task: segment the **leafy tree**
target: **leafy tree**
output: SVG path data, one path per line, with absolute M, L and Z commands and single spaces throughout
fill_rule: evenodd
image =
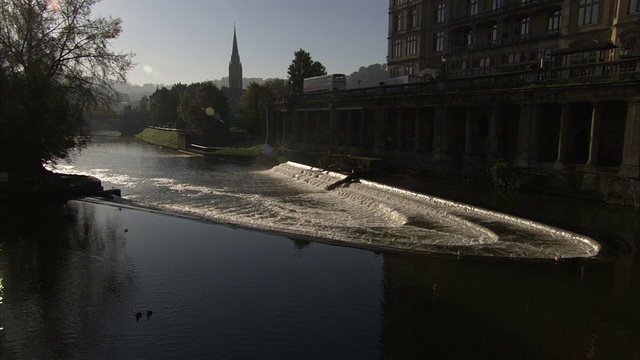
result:
M 77 135 L 86 135 L 84 110 L 106 108 L 117 98 L 111 81 L 125 82 L 125 74 L 132 66 L 132 54 L 116 54 L 109 49 L 109 42 L 121 34 L 121 19 L 92 17 L 91 8 L 98 0 L 0 0 L 0 91 L 2 96 L 0 124 L 2 129 L 1 134 L 0 166 L 2 170 L 25 174 L 41 172 L 43 163 L 67 157 L 72 148 L 83 145 L 86 139 Z
M 303 79 L 311 77 L 325 75 L 327 74 L 325 67 L 320 62 L 312 60 L 310 54 L 304 50 L 300 49 L 294 53 L 294 58 L 288 69 L 288 83 L 291 93 L 302 93 L 303 89 Z
M 282 97 L 287 96 L 289 92 L 288 93 L 287 83 L 284 79 L 276 78 L 272 78 L 265 80 L 265 81 L 263 85 L 269 88 L 274 92 L 276 96 Z
M 181 96 L 187 88 L 187 85 L 179 83 L 174 85 L 169 89 L 163 87 L 155 91 L 150 97 L 150 112 L 149 119 L 150 123 L 159 126 L 178 128 L 184 128 L 184 124 L 178 115 L 178 107 L 180 103 Z
M 244 92 L 240 101 L 241 117 L 240 125 L 250 133 L 255 136 L 264 135 L 266 132 L 266 114 L 269 104 L 271 104 L 277 95 L 274 89 L 267 85 L 260 85 L 252 81 L 248 86 Z
M 185 123 L 187 128 L 200 131 L 208 138 L 208 143 L 215 143 L 220 144 L 224 141 L 228 131 L 228 124 L 226 123 L 230 117 L 230 110 L 228 100 L 224 93 L 210 81 L 205 82 L 190 84 L 180 96 L 180 102 L 178 106 L 178 113 L 180 117 Z

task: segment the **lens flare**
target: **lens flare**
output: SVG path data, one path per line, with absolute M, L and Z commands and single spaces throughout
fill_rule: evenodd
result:
M 47 0 L 46 3 L 46 8 L 51 11 L 55 12 L 59 11 L 61 6 L 59 0 Z
M 215 112 L 215 111 L 212 107 L 208 107 L 205 109 L 205 113 L 210 116 L 213 116 Z
M 147 65 L 146 64 L 143 68 L 143 69 L 146 73 L 151 74 L 153 72 L 153 68 L 151 66 Z

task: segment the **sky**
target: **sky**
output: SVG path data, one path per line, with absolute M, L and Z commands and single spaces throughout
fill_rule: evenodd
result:
M 111 43 L 114 52 L 135 53 L 134 61 L 137 65 L 127 74 L 128 83 L 139 85 L 149 83 L 171 85 L 179 82 L 185 84 L 227 77 L 232 48 L 235 23 L 240 58 L 245 78 L 287 78 L 287 69 L 297 50 L 302 49 L 310 53 L 313 60 L 321 62 L 329 73 L 351 74 L 361 66 L 386 63 L 388 18 L 388 0 L 103 0 L 93 7 L 93 15 L 122 18 L 123 33 Z

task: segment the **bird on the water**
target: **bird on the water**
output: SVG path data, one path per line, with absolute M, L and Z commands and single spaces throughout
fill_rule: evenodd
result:
M 147 320 L 149 320 L 150 316 L 154 315 L 152 314 L 154 313 L 150 310 L 148 310 L 146 314 L 147 316 Z
M 137 312 L 136 315 L 136 321 L 139 322 L 139 320 L 142 316 L 142 313 L 141 312 Z

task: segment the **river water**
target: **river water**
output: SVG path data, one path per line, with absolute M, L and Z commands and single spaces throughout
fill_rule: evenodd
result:
M 122 189 L 124 203 L 110 204 L 93 200 L 46 206 L 3 206 L 0 256 L 2 357 L 11 358 L 329 358 L 595 358 L 640 358 L 640 308 L 637 211 L 566 200 L 561 205 L 535 196 L 527 205 L 502 204 L 520 218 L 433 196 L 437 195 L 501 210 L 500 206 L 480 195 L 471 198 L 463 187 L 429 184 L 433 194 L 408 192 L 364 180 L 329 191 L 324 188 L 341 177 L 294 164 L 268 169 L 213 160 L 147 145 L 132 138 L 98 138 L 71 163 L 60 164 L 56 171 L 94 175 L 106 186 Z M 406 187 L 420 188 L 408 179 L 394 179 Z

